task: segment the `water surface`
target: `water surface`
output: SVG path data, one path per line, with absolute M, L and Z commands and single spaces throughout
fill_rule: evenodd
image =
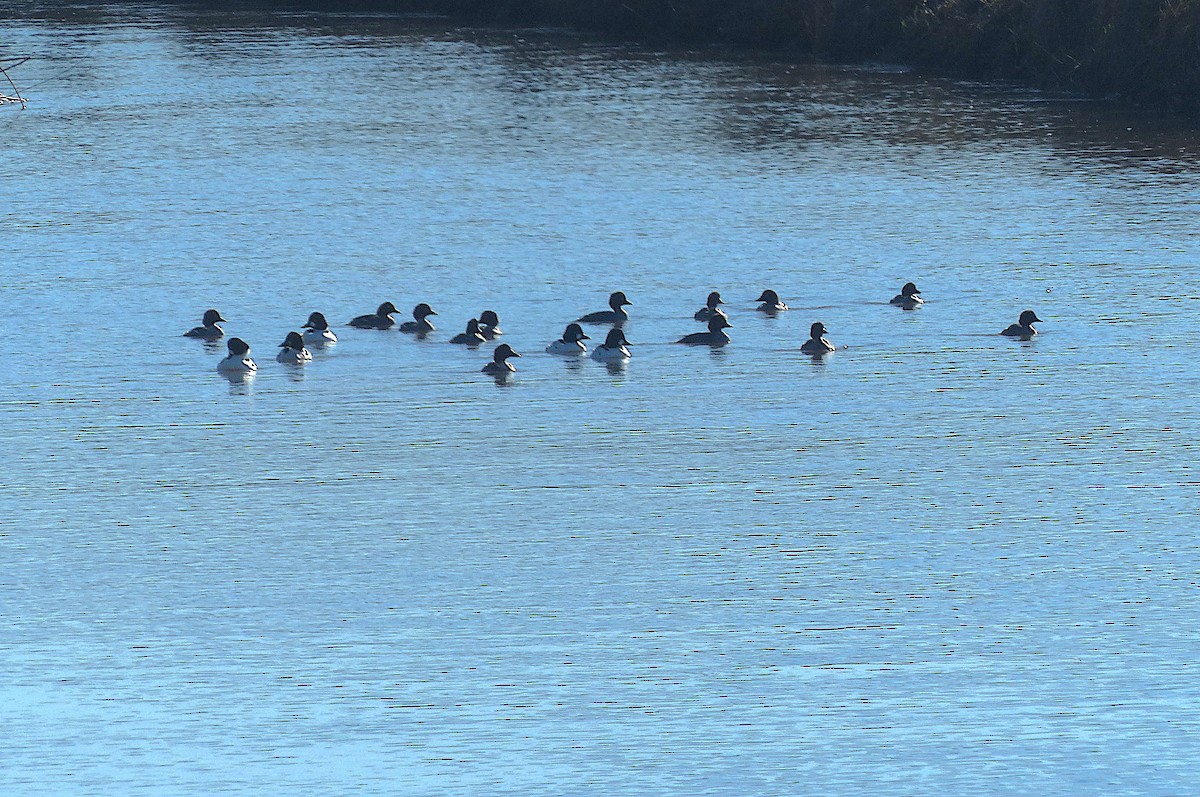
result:
M 5 167 L 0 244 L 6 354 L 0 376 L 5 465 L 0 533 L 5 794 L 117 794 L 1185 794 L 1198 778 L 1196 461 L 1197 134 L 1100 104 L 877 67 L 806 66 L 768 57 L 655 51 L 542 31 L 479 31 L 432 18 L 188 13 L 152 4 L 89 6 L 58 14 L 18 2 L 5 23 L 1 56 L 34 55 L 13 73 L 31 106 L 0 108 Z M 633 359 L 623 370 L 541 354 L 566 324 L 620 288 L 631 296 Z M 478 372 L 491 350 L 466 351 L 445 341 L 485 307 L 498 310 L 521 369 L 504 387 Z M 216 306 L 261 364 L 254 379 L 232 383 L 214 371 L 221 352 L 179 336 Z M 426 340 L 341 326 L 384 301 L 434 304 L 439 331 Z M 314 309 L 328 314 L 341 341 L 300 371 L 273 362 L 274 347 Z M 727 298 L 733 344 L 718 352 L 673 346 L 712 288 Z M 844 349 L 819 363 L 797 352 L 816 319 Z M 1022 344 L 995 335 L 1028 306 L 1044 319 L 1038 339 Z M 909 314 L 885 304 L 905 280 L 919 283 L 929 304 Z M 770 286 L 794 309 L 773 319 L 755 313 L 753 298 Z

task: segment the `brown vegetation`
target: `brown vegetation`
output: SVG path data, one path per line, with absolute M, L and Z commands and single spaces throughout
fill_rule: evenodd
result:
M 888 59 L 949 68 L 975 76 L 1012 78 L 1039 86 L 1081 91 L 1096 95 L 1118 94 L 1130 99 L 1197 113 L 1200 109 L 1200 0 L 395 0 L 395 5 L 445 11 L 497 22 L 570 24 L 616 34 L 670 39 L 684 43 L 724 43 L 789 51 L 838 60 Z
M 978 74 L 1013 78 L 1039 85 L 1078 90 L 1093 94 L 1118 94 L 1132 100 L 1173 107 L 1195 114 L 1200 107 L 1200 1 L 1186 0 L 921 0 L 903 22 L 899 51 L 912 60 L 948 66 Z

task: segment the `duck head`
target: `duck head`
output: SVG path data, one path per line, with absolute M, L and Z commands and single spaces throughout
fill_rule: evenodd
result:
M 319 330 L 324 330 L 328 328 L 328 324 L 324 315 L 319 312 L 314 312 L 309 315 L 307 322 L 302 327 L 306 329 Z
M 287 348 L 297 350 L 304 348 L 304 343 L 300 334 L 294 331 L 290 331 L 286 336 L 284 341 L 280 345 L 281 348 Z
M 226 320 L 222 318 L 219 312 L 215 309 L 209 309 L 204 313 L 202 321 L 204 327 L 210 327 L 219 322 L 226 322 Z
M 235 337 L 227 341 L 227 348 L 231 356 L 243 357 L 250 351 L 250 346 L 242 339 Z
M 627 346 L 630 345 L 626 338 L 622 330 L 618 328 L 614 328 L 608 332 L 605 340 L 604 347 L 611 349 L 619 348 L 623 345 Z
M 493 356 L 494 361 L 499 363 L 503 362 L 509 358 L 514 357 L 520 358 L 522 355 L 512 349 L 509 344 L 502 344 L 495 349 Z
M 580 325 L 576 323 L 571 323 L 566 328 L 563 335 L 562 340 L 567 343 L 573 343 L 590 339 L 583 331 Z

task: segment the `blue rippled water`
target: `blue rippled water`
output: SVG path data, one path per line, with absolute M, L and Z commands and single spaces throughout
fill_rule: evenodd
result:
M 551 31 L 478 31 L 427 18 L 185 12 L 154 4 L 81 6 L 60 14 L 19 2 L 3 24 L 3 56 L 35 55 L 12 72 L 30 108 L 0 107 L 4 168 L 0 247 L 6 351 L 0 377 L 5 473 L 0 494 L 0 629 L 5 738 L 0 767 L 4 794 L 567 794 L 1189 794 L 1198 776 L 1197 496 L 1197 133 L 1177 124 L 1065 98 L 902 72 L 603 44 Z M 613 289 L 630 295 L 632 359 L 624 370 L 542 354 L 570 319 L 602 307 Z M 445 341 L 485 307 L 498 310 L 520 370 L 504 387 L 479 372 L 491 348 L 468 352 Z M 216 306 L 260 362 L 254 379 L 232 383 L 214 370 L 221 353 L 179 335 Z M 343 326 L 383 301 L 433 304 L 440 330 L 425 340 Z M 341 341 L 300 371 L 273 362 L 274 347 L 315 309 L 329 316 Z M 727 299 L 733 343 L 719 352 L 674 346 L 711 289 Z M 797 352 L 816 319 L 842 349 L 818 363 Z M 1028 306 L 1045 320 L 1028 344 L 995 335 Z M 753 311 L 761 290 L 774 287 L 794 310 L 771 319 Z M 911 279 L 929 303 L 909 314 L 886 304 Z

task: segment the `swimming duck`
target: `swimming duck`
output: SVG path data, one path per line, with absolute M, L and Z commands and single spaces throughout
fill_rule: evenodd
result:
M 218 363 L 217 370 L 229 373 L 246 373 L 256 371 L 257 367 L 253 360 L 247 356 L 250 346 L 242 339 L 235 337 L 227 341 L 228 356 Z
M 697 311 L 694 315 L 694 319 L 698 321 L 707 321 L 716 314 L 725 314 L 719 307 L 723 302 L 718 291 L 713 291 L 708 296 L 706 302 L 706 306 Z
M 438 315 L 427 303 L 421 303 L 414 307 L 412 313 L 415 320 L 402 323 L 399 328 L 400 332 L 410 333 L 425 334 L 434 330 L 435 328 L 432 323 L 427 320 L 429 316 Z
M 186 337 L 196 338 L 208 341 L 215 341 L 223 337 L 224 332 L 216 323 L 225 321 L 216 309 L 209 309 L 204 314 L 202 320 L 202 326 L 195 327 L 182 334 Z
M 822 322 L 816 322 L 810 326 L 810 339 L 803 344 L 800 349 L 802 353 L 818 356 L 835 351 L 835 346 L 822 336 L 828 332 Z
M 303 327 L 305 331 L 303 337 L 303 342 L 308 345 L 322 346 L 327 344 L 336 343 L 337 337 L 329 328 L 325 316 L 319 312 L 312 312 Z
M 1004 329 L 1000 334 L 1026 341 L 1031 339 L 1034 335 L 1038 334 L 1036 329 L 1033 328 L 1032 324 L 1041 321 L 1032 310 L 1025 310 L 1020 314 L 1018 322 Z
M 507 361 L 512 357 L 521 357 L 521 355 L 512 349 L 509 344 L 501 344 L 494 349 L 493 361 L 487 364 L 482 368 L 482 372 L 495 376 L 502 375 L 516 371 L 516 367 Z
M 627 347 L 629 344 L 620 327 L 610 330 L 603 345 L 596 347 L 592 352 L 591 357 L 596 360 L 610 362 L 630 359 L 631 355 Z
M 488 340 L 492 340 L 504 333 L 499 327 L 499 321 L 497 313 L 491 310 L 485 310 L 479 315 L 480 333 Z
M 391 315 L 399 312 L 391 302 L 385 302 L 379 306 L 374 314 L 367 314 L 356 317 L 349 322 L 350 325 L 358 328 L 384 330 L 390 329 L 395 323 Z
M 890 304 L 898 306 L 906 310 L 913 310 L 924 302 L 917 287 L 913 282 L 908 282 L 902 288 L 901 293 L 897 295 L 890 300 Z
M 581 341 L 590 339 L 583 331 L 578 323 L 570 323 L 565 329 L 562 338 L 551 343 L 546 349 L 547 353 L 563 355 L 581 355 L 587 353 L 587 347 Z
M 611 294 L 609 300 L 610 310 L 590 313 L 576 320 L 582 323 L 613 323 L 620 324 L 628 319 L 628 314 L 621 308 L 632 305 L 623 292 L 618 291 Z
M 480 330 L 478 319 L 473 318 L 468 321 L 465 331 L 451 338 L 450 343 L 457 344 L 464 344 L 470 346 L 477 346 L 486 341 Z
M 757 308 L 758 311 L 770 314 L 774 314 L 781 311 L 786 311 L 790 309 L 786 304 L 782 303 L 776 291 L 772 290 L 764 290 L 758 299 L 754 300 L 762 303 Z
M 730 338 L 723 330 L 733 326 L 722 312 L 721 314 L 713 315 L 708 321 L 708 331 L 688 334 L 676 342 L 688 345 L 707 345 L 715 347 L 723 346 L 730 342 Z
M 288 364 L 301 365 L 312 360 L 312 355 L 305 346 L 303 339 L 299 333 L 293 331 L 287 334 L 284 341 L 280 345 L 280 350 L 276 358 L 277 362 Z

